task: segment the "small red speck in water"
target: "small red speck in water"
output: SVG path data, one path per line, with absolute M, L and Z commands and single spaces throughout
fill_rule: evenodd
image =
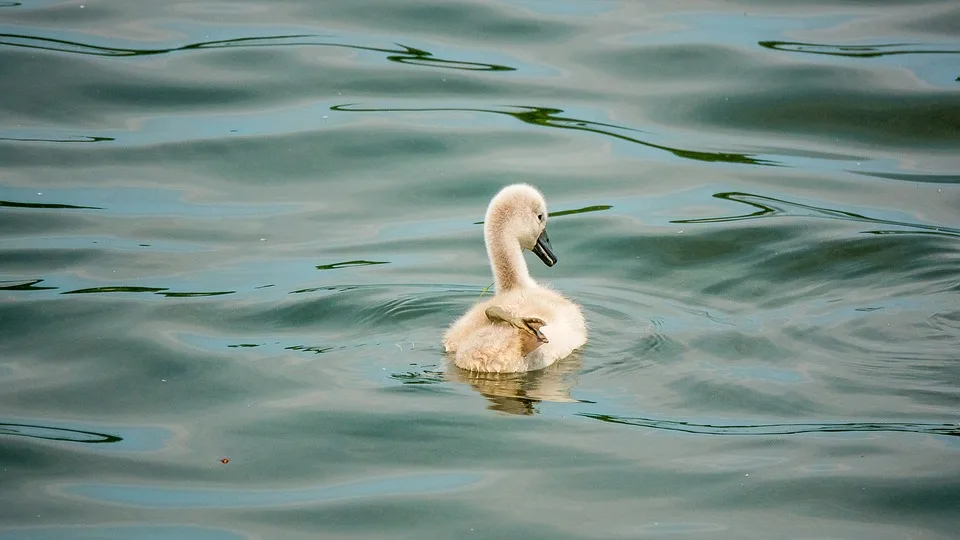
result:
M 223 464 L 227 464 L 231 461 L 227 458 L 225 457 L 220 460 L 220 462 Z

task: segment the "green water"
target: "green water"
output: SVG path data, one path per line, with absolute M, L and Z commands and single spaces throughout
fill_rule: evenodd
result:
M 445 2 L 264 0 L 219 2 L 0 1 L 0 539 L 455 538 L 955 538 L 960 509 L 960 6 L 951 1 L 825 2 L 485 1 Z M 533 273 L 583 305 L 591 337 L 583 351 L 542 372 L 496 378 L 447 368 L 439 342 L 445 327 L 477 300 L 491 281 L 479 224 L 489 199 L 503 184 L 535 183 L 549 199 L 551 240 L 560 262 L 550 269 L 529 258 Z

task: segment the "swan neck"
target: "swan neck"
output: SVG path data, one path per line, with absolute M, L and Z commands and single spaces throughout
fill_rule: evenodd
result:
M 531 277 L 518 240 L 496 232 L 490 228 L 485 229 L 485 239 L 489 258 L 494 276 L 496 291 L 502 292 L 521 287 L 527 287 L 535 285 Z

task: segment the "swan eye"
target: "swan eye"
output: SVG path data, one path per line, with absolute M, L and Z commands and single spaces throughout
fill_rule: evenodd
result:
M 537 216 L 539 221 L 543 221 L 543 214 L 538 214 L 538 216 Z

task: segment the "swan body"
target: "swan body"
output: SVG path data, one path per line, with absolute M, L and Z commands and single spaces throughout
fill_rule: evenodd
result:
M 496 294 L 488 300 L 477 304 L 450 326 L 443 339 L 444 349 L 452 355 L 456 366 L 466 370 L 484 372 L 522 372 L 542 369 L 567 356 L 586 342 L 587 336 L 585 320 L 578 306 L 553 289 L 539 284 L 531 278 L 522 253 L 524 249 L 532 251 L 549 267 L 557 262 L 546 232 L 547 213 L 545 200 L 537 189 L 524 183 L 504 187 L 491 201 L 484 220 L 484 238 L 495 280 Z

